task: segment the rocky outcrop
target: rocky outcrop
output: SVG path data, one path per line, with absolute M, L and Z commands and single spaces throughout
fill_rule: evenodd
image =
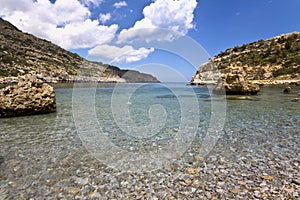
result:
M 119 75 L 125 73 L 129 70 L 122 70 L 116 67 L 104 64 L 100 62 L 92 62 L 82 58 L 78 55 L 65 50 L 58 46 L 48 41 L 36 37 L 28 33 L 24 33 L 8 22 L 0 18 L 0 83 L 14 83 L 18 76 L 22 76 L 26 74 L 30 74 L 35 75 L 47 82 L 51 83 L 62 82 L 73 82 L 83 77 L 78 77 L 78 74 L 82 66 L 93 72 L 93 78 L 99 82 L 131 82 L 131 80 L 135 80 L 136 73 L 125 75 L 127 76 L 122 77 Z M 139 73 L 139 82 L 159 82 L 155 77 Z
M 39 79 L 35 76 L 26 75 L 20 78 L 17 84 L 5 87 L 0 90 L 0 118 L 7 117 L 12 117 L 28 115 L 39 114 L 51 113 L 56 111 L 56 101 L 55 94 L 53 88 L 49 84 L 45 83 Z
M 191 84 L 218 84 L 215 91 L 218 91 L 222 80 L 225 91 L 229 94 L 233 93 L 234 95 L 238 90 L 242 93 L 257 94 L 258 85 L 294 84 L 299 85 L 300 83 L 300 61 L 299 57 L 300 51 L 300 32 L 295 32 L 293 33 L 285 34 L 266 40 L 262 40 L 229 49 L 212 58 L 206 63 L 200 66 L 196 74 L 192 77 Z
M 196 74 L 192 79 L 191 83 L 194 85 L 214 85 L 213 92 L 217 94 L 240 95 L 254 95 L 256 94 L 261 90 L 257 84 L 251 82 L 245 78 L 246 74 L 241 68 L 237 67 L 231 66 L 223 70 L 218 69 L 217 65 L 210 61 L 210 62 L 206 63 L 201 67 L 199 69 Z
M 260 90 L 259 86 L 257 84 L 253 84 L 246 80 L 244 79 L 245 75 L 238 69 L 234 69 L 230 72 L 222 75 L 216 86 L 213 90 L 214 93 L 220 94 L 225 92 L 226 94 L 231 95 L 253 95 L 257 94 Z

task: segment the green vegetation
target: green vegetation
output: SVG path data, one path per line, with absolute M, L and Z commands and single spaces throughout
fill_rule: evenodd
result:
M 79 67 L 78 65 L 84 60 L 76 54 L 67 51 L 45 40 L 37 38 L 27 33 L 24 33 L 16 29 L 9 23 L 3 20 L 0 23 L 0 76 L 15 76 L 32 71 L 47 73 L 58 73 L 65 72 L 71 75 L 76 75 Z
M 283 75 L 291 74 L 300 73 L 300 66 L 298 66 L 294 68 L 292 67 L 284 67 L 275 71 L 276 72 L 273 72 L 274 77 L 277 77 Z
M 282 68 L 277 70 L 273 72 L 273 76 L 276 77 L 283 75 L 300 72 L 300 33 L 294 33 L 280 36 L 265 41 L 261 40 L 240 46 L 237 46 L 231 49 L 227 49 L 225 52 L 221 52 L 216 58 L 221 58 L 219 65 L 223 67 L 230 64 L 235 63 L 240 63 L 236 65 L 249 66 L 281 66 Z

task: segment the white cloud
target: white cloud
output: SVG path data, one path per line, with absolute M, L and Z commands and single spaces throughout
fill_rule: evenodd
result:
M 152 48 L 146 49 L 148 48 L 143 48 L 135 49 L 131 46 L 127 45 L 121 48 L 116 46 L 102 45 L 96 47 L 88 51 L 89 56 L 94 57 L 92 58 L 98 57 L 102 59 L 108 60 L 113 63 L 120 63 L 124 62 L 126 63 L 135 62 L 145 58 L 151 53 L 155 50 Z
M 0 16 L 9 21 L 23 31 L 31 33 L 37 36 L 51 41 L 59 45 L 64 48 L 70 49 L 94 47 L 94 46 L 103 44 L 112 40 L 113 39 L 118 28 L 118 25 L 104 26 L 99 24 L 98 20 L 90 20 L 89 18 L 91 14 L 88 8 L 78 0 L 58 0 L 54 3 L 52 3 L 48 0 L 39 0 L 35 1 L 27 0 L 0 0 L 2 8 L 0 11 Z M 94 0 L 85 0 L 92 2 L 101 2 Z
M 99 19 L 103 24 L 107 22 L 107 21 L 111 19 L 111 14 L 109 13 L 105 13 L 107 14 L 100 13 L 99 18 Z
M 88 52 L 95 55 L 96 50 L 99 49 L 98 54 L 111 59 L 115 59 L 116 62 L 133 62 L 147 57 L 154 49 L 141 48 L 126 46 L 121 48 L 114 46 L 107 46 L 115 37 L 119 26 L 115 24 L 109 26 L 103 25 L 112 17 L 110 13 L 103 13 L 99 15 L 99 21 L 90 19 L 91 15 L 90 6 L 98 6 L 105 0 L 56 0 L 54 4 L 47 0 L 0 0 L 1 9 L 0 10 L 0 16 L 9 21 L 22 30 L 51 41 L 66 49 L 89 48 L 97 47 Z M 137 40 L 150 42 L 151 41 L 170 41 L 179 36 L 171 32 L 161 31 L 161 29 L 176 31 L 182 35 L 187 34 L 188 30 L 194 27 L 193 23 L 194 11 L 197 5 L 197 0 L 154 0 L 151 4 L 145 7 L 143 11 L 144 18 L 135 22 L 133 27 L 121 31 L 117 39 L 117 44 L 129 42 Z M 112 5 L 117 9 L 127 5 L 126 1 L 121 0 Z M 110 52 L 112 56 L 106 55 L 101 55 Z M 105 47 L 106 50 L 100 53 Z M 102 24 L 98 24 L 100 20 Z
M 79 0 L 85 5 L 90 6 L 91 5 L 98 6 L 105 0 Z
M 136 40 L 144 39 L 149 41 L 156 40 L 165 41 L 163 40 L 169 41 L 177 37 L 179 32 L 182 36 L 183 35 L 187 34 L 188 30 L 194 27 L 193 22 L 194 15 L 193 13 L 197 5 L 197 0 L 156 0 L 149 5 L 145 7 L 143 11 L 144 17 L 142 20 L 136 22 L 132 28 L 128 29 L 123 29 L 118 37 L 118 43 L 128 42 Z M 166 30 L 177 32 L 177 34 L 171 34 L 171 32 L 165 35 L 166 32 L 162 33 L 159 29 L 168 29 Z M 156 31 L 155 28 L 159 28 Z M 139 30 L 142 28 L 143 30 Z M 147 31 L 146 29 L 150 29 Z
M 114 3 L 114 5 L 113 6 L 118 9 L 119 8 L 127 6 L 127 5 L 126 1 L 122 1 Z
M 0 0 L 0 4 L 2 8 L 1 9 L 1 14 L 3 11 L 3 13 L 11 11 L 16 11 L 20 10 L 27 11 L 32 9 L 32 2 L 27 0 Z
M 104 26 L 98 25 L 98 21 L 94 20 L 87 19 L 86 21 L 78 23 L 74 23 L 66 25 L 65 27 L 61 29 L 57 28 L 50 32 L 49 35 L 52 39 L 52 41 L 68 49 L 87 48 L 93 47 L 100 44 L 104 44 L 109 42 L 113 39 L 118 28 L 118 25 Z

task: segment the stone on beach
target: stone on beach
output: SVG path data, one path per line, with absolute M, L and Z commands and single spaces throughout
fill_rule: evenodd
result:
M 0 166 L 3 162 L 4 164 L 4 159 L 1 155 L 0 157 Z
M 27 75 L 20 77 L 18 83 L 15 85 L 8 86 L 0 90 L 0 118 L 7 117 L 12 117 L 28 115 L 39 114 L 51 113 L 56 111 L 56 100 L 55 93 L 52 86 L 42 81 L 35 76 L 31 75 Z

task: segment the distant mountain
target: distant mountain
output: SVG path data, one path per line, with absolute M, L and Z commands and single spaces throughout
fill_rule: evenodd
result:
M 86 60 L 78 55 L 65 50 L 49 41 L 38 38 L 30 34 L 22 32 L 9 22 L 0 18 L 0 82 L 10 82 L 15 81 L 17 76 L 28 74 L 34 74 L 48 82 L 63 82 L 79 80 L 86 80 L 84 76 L 91 75 L 96 80 L 100 82 L 159 82 L 156 78 L 151 75 L 129 70 L 122 70 L 116 67 Z M 80 74 L 78 77 L 79 69 L 83 69 Z
M 233 72 L 242 76 L 243 80 L 250 82 L 248 83 L 267 84 L 300 83 L 300 33 L 296 32 L 290 33 L 281 35 L 265 40 L 261 40 L 240 46 L 228 49 L 225 51 L 210 59 L 210 61 L 200 66 L 198 70 L 191 80 L 191 84 L 204 84 L 208 82 L 213 83 L 217 78 L 217 73 L 212 73 L 218 71 L 223 79 L 224 80 L 227 75 Z

